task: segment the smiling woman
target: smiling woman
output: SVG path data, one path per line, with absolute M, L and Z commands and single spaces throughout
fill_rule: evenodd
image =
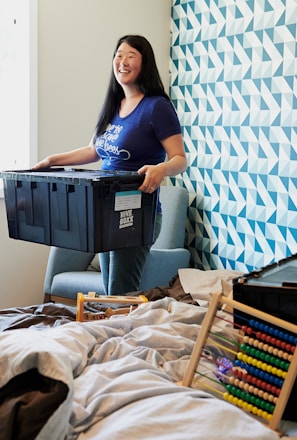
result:
M 0 153 L 1 169 L 21 169 L 28 168 L 36 161 L 37 153 L 37 0 L 0 0 L 0 118 L 1 122 L 0 141 L 1 148 Z M 0 194 L 3 195 L 1 180 Z
M 118 39 L 113 55 L 113 61 L 109 84 L 92 140 L 88 145 L 65 152 L 49 155 L 34 165 L 33 170 L 56 166 L 78 166 L 101 160 L 100 169 L 104 171 L 119 172 L 117 171 L 136 172 L 145 177 L 138 188 L 139 192 L 150 193 L 156 191 L 166 177 L 180 174 L 186 169 L 187 163 L 179 120 L 175 109 L 166 92 L 157 67 L 153 50 L 151 44 L 144 36 L 136 34 L 128 34 Z M 138 290 L 146 259 L 151 248 L 149 243 L 99 253 L 101 271 L 103 275 L 104 290 L 107 295 L 119 295 Z M 162 218 L 161 200 L 157 200 L 157 214 L 154 240 L 156 240 L 161 226 Z

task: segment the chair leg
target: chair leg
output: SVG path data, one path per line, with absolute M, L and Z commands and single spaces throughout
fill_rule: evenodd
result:
M 52 298 L 51 300 L 51 295 L 47 293 L 44 293 L 44 298 L 43 303 L 53 302 Z
M 72 306 L 76 306 L 77 302 L 76 297 L 75 299 L 67 298 L 62 297 L 54 295 L 49 295 L 50 297 L 50 302 L 57 303 L 59 303 Z

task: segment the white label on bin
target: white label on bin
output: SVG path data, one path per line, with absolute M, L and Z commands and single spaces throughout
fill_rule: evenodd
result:
M 116 192 L 115 195 L 115 208 L 114 206 L 115 211 L 119 211 L 133 209 L 137 209 L 141 208 L 141 191 L 135 190 L 133 191 L 128 191 Z

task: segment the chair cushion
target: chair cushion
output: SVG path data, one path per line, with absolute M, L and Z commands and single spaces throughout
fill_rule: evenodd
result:
M 84 271 L 80 272 L 66 272 L 58 274 L 54 276 L 51 291 L 51 295 L 60 296 L 65 298 L 76 299 L 78 291 L 86 294 L 91 291 L 95 291 L 97 293 L 101 295 L 105 295 L 103 284 L 102 276 L 101 272 L 93 271 Z

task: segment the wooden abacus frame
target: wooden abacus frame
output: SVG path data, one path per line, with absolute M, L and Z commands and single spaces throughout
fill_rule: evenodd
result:
M 111 304 L 125 304 L 131 307 L 123 308 L 119 308 L 118 311 L 119 314 L 128 314 L 132 310 L 133 306 L 137 306 L 143 303 L 148 302 L 148 299 L 144 295 L 134 296 L 116 296 L 98 295 L 94 292 L 89 292 L 87 296 L 78 291 L 77 298 L 76 321 L 84 322 L 84 306 L 85 302 L 95 302 Z M 114 314 L 118 313 L 115 310 Z
M 290 323 L 271 315 L 249 306 L 238 302 L 230 298 L 226 297 L 221 293 L 214 293 L 210 302 L 208 310 L 205 316 L 193 350 L 183 379 L 180 385 L 192 387 L 193 379 L 199 363 L 203 350 L 205 344 L 214 321 L 218 309 L 225 305 L 232 310 L 237 310 L 275 326 L 297 335 L 297 325 Z M 282 417 L 297 375 L 297 349 L 295 349 L 275 407 L 271 418 L 267 424 L 272 430 L 277 430 Z

